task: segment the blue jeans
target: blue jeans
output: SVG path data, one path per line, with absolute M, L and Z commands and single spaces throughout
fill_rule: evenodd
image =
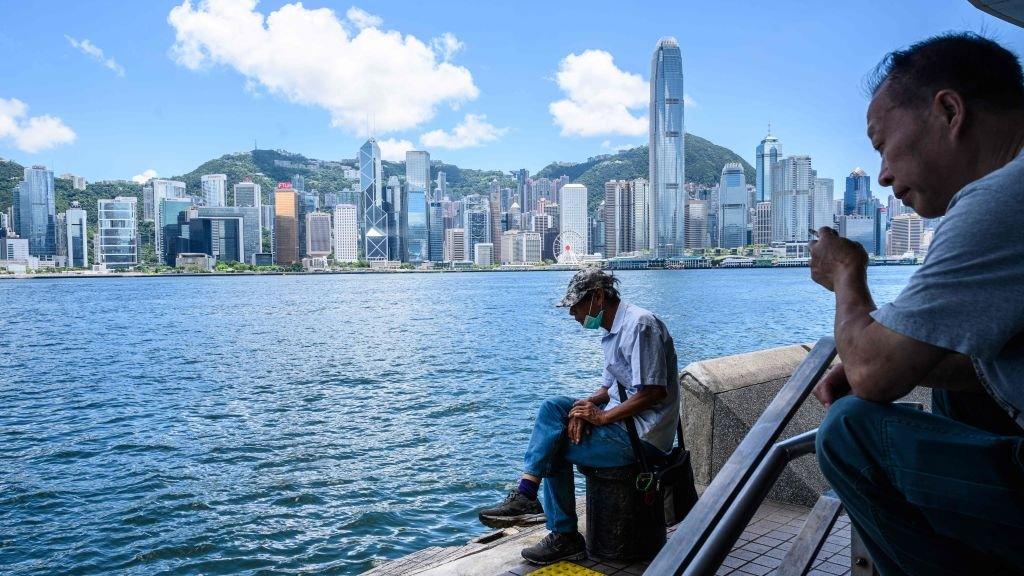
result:
M 828 411 L 817 436 L 817 455 L 822 472 L 839 495 L 853 524 L 857 527 L 880 574 L 943 575 L 1024 573 L 1024 431 L 996 408 L 990 398 L 983 394 L 935 392 L 932 414 L 904 407 L 870 402 L 851 396 L 836 401 Z
M 524 473 L 542 478 L 543 506 L 546 516 L 546 524 L 549 531 L 563 533 L 573 533 L 577 531 L 577 522 L 573 464 L 596 467 L 612 467 L 628 465 L 636 461 L 627 430 L 616 424 L 592 427 L 589 435 L 585 435 L 579 445 L 570 442 L 566 433 L 569 412 L 574 402 L 572 398 L 561 396 L 548 399 L 541 404 L 524 460 Z

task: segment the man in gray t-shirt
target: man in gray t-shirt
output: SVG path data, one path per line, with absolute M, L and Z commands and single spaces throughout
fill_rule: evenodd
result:
M 867 115 L 869 137 L 883 159 L 878 181 L 924 218 L 942 217 L 924 263 L 893 303 L 876 309 L 866 283 L 867 256 L 862 247 L 823 227 L 811 251 L 812 280 L 836 293 L 835 340 L 842 363 L 823 378 L 813 393 L 829 410 L 819 430 L 817 452 L 821 469 L 839 495 L 881 574 L 993 574 L 1024 572 L 1024 265 L 1024 76 L 1016 56 L 994 42 L 971 34 L 947 34 L 890 54 L 882 63 Z M 919 385 L 933 388 L 933 414 L 891 404 Z

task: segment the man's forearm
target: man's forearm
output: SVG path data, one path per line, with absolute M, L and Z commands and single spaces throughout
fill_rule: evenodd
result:
M 612 409 L 604 412 L 607 423 L 611 423 L 631 417 L 636 414 L 653 407 L 667 396 L 667 391 L 662 387 L 646 387 L 628 399 L 623 403 L 616 406 Z
M 877 356 L 877 350 L 872 349 L 872 342 L 863 337 L 865 330 L 873 321 L 870 315 L 876 308 L 867 285 L 866 276 L 858 271 L 849 271 L 835 283 L 836 310 L 834 324 L 834 329 L 837 351 L 848 371 L 860 368 Z
M 601 386 L 589 397 L 586 400 L 596 405 L 600 406 L 608 403 L 610 399 L 609 395 L 608 388 Z

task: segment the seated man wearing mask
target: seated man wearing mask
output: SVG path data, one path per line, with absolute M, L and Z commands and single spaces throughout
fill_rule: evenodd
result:
M 651 450 L 670 451 L 679 417 L 678 375 L 677 360 L 672 338 L 664 324 L 650 312 L 620 300 L 615 278 L 597 268 L 585 268 L 572 278 L 565 296 L 557 306 L 568 307 L 570 313 L 584 328 L 605 330 L 601 343 L 604 356 L 602 384 L 589 398 L 578 400 L 563 396 L 548 399 L 541 405 L 526 453 L 523 472 L 517 488 L 500 505 L 480 511 L 480 521 L 493 528 L 536 521 L 547 510 L 546 524 L 550 534 L 539 543 L 521 551 L 526 560 L 538 564 L 582 558 L 585 554 L 585 538 L 577 531 L 573 471 L 573 464 L 595 467 L 614 467 L 632 464 L 636 461 L 624 420 L 634 417 L 640 437 Z M 617 381 L 626 389 L 627 401 L 619 402 Z M 537 500 L 541 483 L 543 487 L 543 508 Z

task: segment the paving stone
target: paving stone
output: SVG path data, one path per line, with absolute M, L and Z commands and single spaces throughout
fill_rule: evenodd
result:
M 764 576 L 773 569 L 772 568 L 764 566 L 751 562 L 740 567 L 737 571 L 754 576 Z

